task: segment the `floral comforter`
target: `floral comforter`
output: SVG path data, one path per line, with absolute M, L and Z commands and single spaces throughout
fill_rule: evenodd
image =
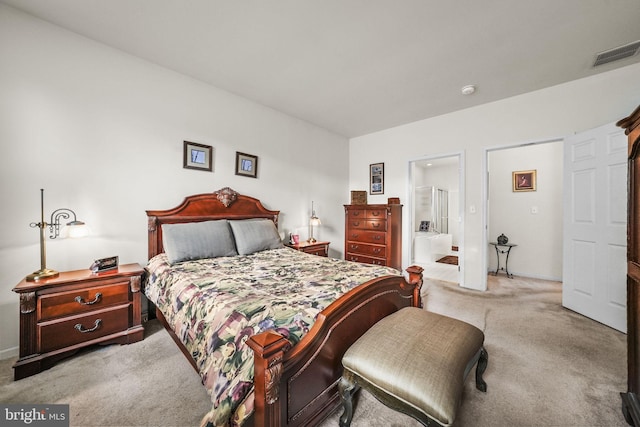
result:
M 401 275 L 399 271 L 386 267 L 362 264 L 305 254 L 286 247 L 243 256 L 223 257 L 183 262 L 170 266 L 164 253 L 152 258 L 147 265 L 149 274 L 144 293 L 161 311 L 169 324 L 190 352 L 197 365 L 204 385 L 211 396 L 213 407 L 203 420 L 202 425 L 224 426 L 241 424 L 253 411 L 253 351 L 245 344 L 249 336 L 268 330 L 275 330 L 287 338 L 294 346 L 308 332 L 319 312 L 352 288 L 373 278 L 388 275 Z

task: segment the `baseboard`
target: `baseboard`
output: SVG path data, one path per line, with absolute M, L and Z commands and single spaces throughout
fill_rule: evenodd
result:
M 2 350 L 0 350 L 0 360 L 8 359 L 10 358 L 17 357 L 19 354 L 19 348 L 17 347 L 13 347 L 8 349 Z
M 547 276 L 538 275 L 527 273 L 522 273 L 511 271 L 508 272 L 514 276 L 526 278 L 551 281 L 562 282 L 562 278 Z M 498 276 L 502 276 L 506 277 L 506 273 L 502 270 L 498 271 Z M 488 273 L 490 275 L 494 275 L 495 269 L 493 270 L 489 270 Z

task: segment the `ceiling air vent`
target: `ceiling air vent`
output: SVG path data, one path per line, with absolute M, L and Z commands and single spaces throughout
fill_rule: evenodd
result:
M 618 47 L 597 54 L 595 61 L 593 65 L 594 67 L 612 62 L 633 56 L 637 54 L 640 49 L 640 40 Z

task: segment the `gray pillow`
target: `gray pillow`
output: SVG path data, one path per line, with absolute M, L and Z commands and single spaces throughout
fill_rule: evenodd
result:
M 272 220 L 266 219 L 250 219 L 248 220 L 229 220 L 229 224 L 233 232 L 237 250 L 240 255 L 247 255 L 263 250 L 281 248 L 283 244 L 276 227 Z
M 236 250 L 232 234 L 227 220 L 218 220 L 214 221 L 210 221 L 175 224 L 162 224 L 163 240 L 164 250 L 171 264 L 183 261 L 217 257 L 224 256 L 233 256 L 238 254 Z

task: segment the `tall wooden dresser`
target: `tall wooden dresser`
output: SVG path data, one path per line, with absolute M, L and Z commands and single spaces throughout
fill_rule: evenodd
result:
M 623 128 L 628 136 L 628 213 L 627 236 L 627 327 L 628 389 L 626 393 L 621 393 L 623 402 L 622 408 L 625 418 L 630 425 L 640 426 L 640 276 L 640 106 L 630 116 L 619 121 L 617 125 Z
M 372 204 L 370 205 L 345 205 L 345 260 L 388 266 L 400 270 L 402 263 L 402 204 Z

